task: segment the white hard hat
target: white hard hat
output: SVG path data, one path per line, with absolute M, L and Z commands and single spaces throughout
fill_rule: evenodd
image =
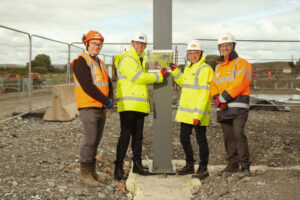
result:
M 197 50 L 204 51 L 203 47 L 199 40 L 193 40 L 189 42 L 187 46 L 187 50 Z
M 221 35 L 218 40 L 218 45 L 225 43 L 236 43 L 236 41 L 233 35 L 229 33 L 225 33 Z
M 145 33 L 140 32 L 136 34 L 135 34 L 132 39 L 132 41 L 140 42 L 145 43 L 147 43 L 147 37 Z

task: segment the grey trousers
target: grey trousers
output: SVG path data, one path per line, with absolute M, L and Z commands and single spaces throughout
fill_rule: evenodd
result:
M 101 140 L 104 127 L 106 118 L 106 111 L 105 109 L 95 108 L 85 108 L 79 110 L 80 116 L 80 118 L 82 122 L 84 131 L 84 135 L 80 151 L 80 161 L 81 163 L 94 162 L 97 151 L 98 146 Z
M 226 149 L 227 156 L 226 158 L 228 165 L 233 165 L 238 164 L 243 168 L 247 168 L 250 166 L 249 155 L 247 136 L 244 134 L 244 130 L 246 121 L 242 118 L 237 117 L 237 118 L 229 120 L 225 120 L 221 122 L 221 125 L 224 136 L 225 149 Z

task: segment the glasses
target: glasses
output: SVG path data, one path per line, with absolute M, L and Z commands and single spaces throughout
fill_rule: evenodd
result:
M 229 44 L 222 44 L 220 45 L 220 49 L 228 48 L 233 46 L 233 44 L 231 43 Z
M 90 44 L 94 45 L 92 46 L 102 47 L 103 45 L 103 43 L 90 42 Z

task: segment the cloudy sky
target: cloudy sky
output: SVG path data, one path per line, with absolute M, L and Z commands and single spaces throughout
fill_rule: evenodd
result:
M 99 30 L 105 38 L 105 42 L 129 42 L 133 33 L 141 31 L 148 35 L 151 43 L 153 36 L 153 5 L 152 0 L 69 0 L 1 0 L 0 15 L 0 25 L 70 43 L 80 41 L 82 34 L 92 29 Z M 185 43 L 192 39 L 201 38 L 216 39 L 221 33 L 230 32 L 238 39 L 257 40 L 300 40 L 300 0 L 177 0 L 173 0 L 173 42 Z M 241 54 L 250 59 L 265 58 L 292 59 L 299 59 L 300 53 L 300 43 L 241 43 L 240 48 Z M 24 51 L 28 49 L 28 41 L 27 36 L 0 28 L 0 47 L 1 63 L 21 63 L 28 58 Z M 33 54 L 37 54 L 41 49 L 45 51 L 56 50 L 62 54 L 54 59 L 59 62 L 67 57 L 65 46 L 56 44 L 35 38 L 33 42 Z M 208 54 L 217 52 L 216 43 L 203 42 Z

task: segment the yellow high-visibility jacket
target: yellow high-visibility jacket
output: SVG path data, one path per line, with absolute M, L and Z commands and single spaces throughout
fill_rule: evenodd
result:
M 172 74 L 176 83 L 181 87 L 181 93 L 180 100 L 176 116 L 176 121 L 185 123 L 189 124 L 193 124 L 193 120 L 196 119 L 200 120 L 201 126 L 209 126 L 210 110 L 211 106 L 210 89 L 210 83 L 213 77 L 213 69 L 209 65 L 205 63 L 205 58 L 203 55 L 202 58 L 196 63 L 192 65 L 190 64 L 186 66 L 183 73 L 180 72 L 178 68 L 173 71 Z
M 146 61 L 143 58 L 143 63 L 140 62 L 139 56 L 135 49 L 132 46 L 130 49 L 120 56 L 120 62 L 114 64 L 117 64 L 117 72 L 118 76 L 117 89 L 117 102 L 118 112 L 127 111 L 134 111 L 146 113 L 150 112 L 149 96 L 148 91 L 148 84 L 159 83 L 163 81 L 163 77 L 160 72 L 156 73 L 148 73 L 145 66 Z M 144 51 L 141 55 L 141 58 L 145 56 Z

